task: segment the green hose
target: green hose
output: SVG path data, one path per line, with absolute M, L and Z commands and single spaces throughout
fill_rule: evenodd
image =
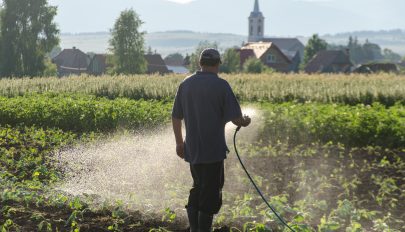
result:
M 295 230 L 290 227 L 285 221 L 276 211 L 268 202 L 264 196 L 261 191 L 256 184 L 247 170 L 241 159 L 236 146 L 236 136 L 241 127 L 239 126 L 236 130 L 234 134 L 234 138 L 233 139 L 235 152 L 237 156 L 242 167 L 253 185 L 258 193 L 266 204 L 276 216 L 280 221 L 280 222 L 293 232 L 295 232 Z

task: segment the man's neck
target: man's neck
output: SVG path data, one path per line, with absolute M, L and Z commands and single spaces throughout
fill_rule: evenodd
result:
M 202 68 L 201 66 L 201 71 L 204 72 L 208 72 L 216 74 L 218 74 L 219 70 L 218 71 L 218 67 L 213 66 L 215 67 L 207 66 L 203 66 Z

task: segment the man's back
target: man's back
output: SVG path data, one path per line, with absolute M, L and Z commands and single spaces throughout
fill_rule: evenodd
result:
M 226 158 L 227 147 L 225 141 L 224 128 L 226 123 L 233 119 L 241 116 L 241 111 L 238 103 L 228 83 L 224 80 L 218 77 L 216 73 L 202 72 L 198 72 L 183 81 L 179 88 L 173 111 L 173 116 L 180 118 L 184 118 L 186 127 L 185 156 L 185 160 L 193 164 L 200 163 L 211 163 L 220 161 Z

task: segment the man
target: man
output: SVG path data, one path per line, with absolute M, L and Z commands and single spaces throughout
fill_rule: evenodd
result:
M 250 117 L 244 116 L 243 118 L 240 106 L 228 82 L 218 77 L 219 67 L 221 63 L 220 55 L 218 51 L 212 48 L 203 50 L 200 56 L 200 62 L 201 70 L 187 78 L 181 83 L 178 89 L 175 100 L 172 113 L 172 118 L 173 128 L 176 140 L 176 151 L 178 156 L 190 164 L 190 168 L 193 181 L 193 186 L 190 192 L 188 203 L 186 207 L 190 225 L 190 232 L 206 232 L 211 231 L 213 215 L 218 213 L 222 204 L 222 190 L 224 183 L 224 160 L 228 151 L 225 140 L 225 123 L 232 121 L 235 125 L 245 127 L 249 125 L 251 121 Z M 185 122 L 186 132 L 186 138 L 183 142 L 182 129 L 182 122 L 183 118 Z

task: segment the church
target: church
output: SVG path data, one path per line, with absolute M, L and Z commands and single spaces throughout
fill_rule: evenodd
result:
M 265 18 L 259 7 L 259 0 L 255 0 L 254 7 L 248 19 L 248 42 L 240 49 L 241 63 L 243 64 L 248 58 L 253 57 L 260 59 L 266 65 L 280 72 L 298 72 L 300 63 L 303 58 L 304 50 L 305 46 L 296 38 L 281 38 L 275 37 L 273 38 L 264 36 L 265 30 Z

